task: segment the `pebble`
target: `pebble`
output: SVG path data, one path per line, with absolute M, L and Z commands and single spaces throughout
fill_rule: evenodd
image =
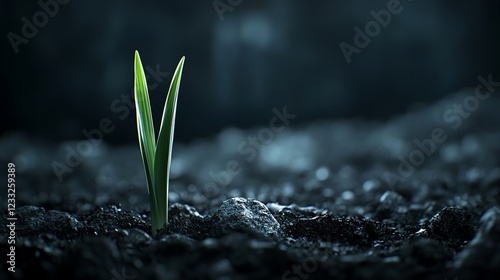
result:
M 265 205 L 259 201 L 255 200 L 238 197 L 229 199 L 223 202 L 216 212 L 214 218 L 214 227 L 212 230 L 212 235 L 216 237 L 222 236 L 234 232 L 245 232 L 258 235 L 277 237 L 280 235 L 280 225 Z
M 474 228 L 471 222 L 472 216 L 468 211 L 454 207 L 445 207 L 437 214 L 430 219 L 427 231 L 430 237 L 454 245 L 458 245 L 466 241 L 471 240 L 475 233 Z

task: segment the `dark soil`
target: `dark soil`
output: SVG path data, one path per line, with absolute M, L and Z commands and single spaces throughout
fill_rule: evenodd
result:
M 238 153 L 238 146 L 253 136 L 258 138 L 260 130 L 227 129 L 212 139 L 195 141 L 188 145 L 176 144 L 171 179 L 169 225 L 155 236 L 151 235 L 148 198 L 138 147 L 111 147 L 100 143 L 59 181 L 52 168 L 53 161 L 65 162 L 67 147 L 75 148 L 78 142 L 65 142 L 56 147 L 27 138 L 22 134 L 4 135 L 0 141 L 2 163 L 16 163 L 16 273 L 7 271 L 7 261 L 1 261 L 1 279 L 361 279 L 498 279 L 500 272 L 500 138 L 499 98 L 493 97 L 483 102 L 455 127 L 443 120 L 443 114 L 456 103 L 461 104 L 472 91 L 465 91 L 454 97 L 380 123 L 357 120 L 303 124 L 299 116 L 284 130 L 274 134 L 272 140 L 261 142 L 253 153 Z M 421 150 L 417 143 L 428 143 L 437 127 L 445 132 L 446 140 Z M 421 164 L 400 167 L 416 149 L 426 154 Z M 7 242 L 9 228 L 2 226 L 0 249 L 4 256 L 10 251 Z M 2 191 L 2 224 L 7 224 L 6 191 Z M 232 160 L 238 163 L 239 174 L 231 173 Z

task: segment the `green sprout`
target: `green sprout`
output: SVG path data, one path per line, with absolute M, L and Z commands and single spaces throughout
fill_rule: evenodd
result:
M 168 202 L 169 180 L 174 133 L 177 100 L 185 57 L 182 57 L 174 73 L 167 96 L 164 108 L 159 134 L 156 140 L 151 111 L 149 95 L 145 75 L 138 51 L 135 51 L 134 72 L 134 93 L 136 109 L 139 144 L 147 181 L 148 192 L 150 200 L 152 227 L 152 232 L 155 236 L 157 231 L 165 226 L 168 222 Z

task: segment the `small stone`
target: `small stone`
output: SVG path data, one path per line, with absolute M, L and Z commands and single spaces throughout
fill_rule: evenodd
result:
M 405 200 L 399 193 L 392 191 L 386 191 L 379 199 L 379 204 L 375 212 L 375 218 L 380 220 L 389 219 L 395 219 L 398 213 L 403 213 L 407 211 L 405 204 Z
M 455 267 L 462 269 L 467 269 L 471 271 L 488 270 L 493 271 L 498 270 L 498 253 L 500 250 L 500 209 L 497 207 L 493 207 L 483 214 L 480 220 L 481 225 L 477 233 L 474 238 L 463 251 L 460 252 L 455 261 Z
M 218 244 L 218 239 L 212 238 L 208 238 L 204 240 L 201 243 L 203 247 L 213 249 L 213 248 L 217 248 Z
M 196 243 L 195 240 L 184 235 L 180 234 L 174 234 L 176 233 L 168 235 L 164 235 L 158 240 L 162 243 L 166 244 L 171 247 L 177 247 L 181 248 L 194 247 Z
M 378 180 L 370 179 L 372 180 L 365 181 L 362 186 L 363 190 L 366 192 L 370 192 L 370 191 L 379 189 L 381 184 L 380 183 Z
M 480 219 L 481 225 L 478 235 L 479 240 L 482 237 L 486 238 L 487 236 L 492 238 L 495 241 L 500 243 L 500 209 L 497 207 L 493 207 L 484 213 Z
M 182 217 L 191 218 L 195 217 L 199 218 L 203 218 L 203 216 L 193 207 L 188 205 L 176 203 L 173 203 L 169 208 L 169 216 L 173 217 L 177 217 L 182 216 Z
M 474 227 L 472 224 L 472 217 L 470 213 L 462 209 L 451 207 L 446 207 L 430 219 L 427 229 L 429 236 L 440 241 L 443 241 L 452 245 L 457 246 L 463 243 L 463 242 L 471 240 L 475 232 Z
M 128 230 L 128 237 L 133 243 L 140 244 L 149 244 L 152 242 L 152 238 L 149 234 L 142 230 L 134 228 Z
M 381 206 L 389 208 L 403 204 L 405 201 L 405 200 L 401 195 L 396 192 L 392 191 L 387 191 L 380 197 L 379 201 L 381 205 Z
M 223 202 L 217 211 L 214 216 L 214 226 L 212 230 L 212 235 L 216 237 L 222 236 L 234 232 L 243 232 L 260 235 L 275 237 L 279 236 L 280 225 L 264 204 L 257 200 L 241 198 L 232 198 Z
M 215 275 L 223 275 L 230 274 L 233 270 L 231 263 L 226 259 L 222 259 L 213 264 L 213 265 L 211 269 L 211 273 L 212 273 Z

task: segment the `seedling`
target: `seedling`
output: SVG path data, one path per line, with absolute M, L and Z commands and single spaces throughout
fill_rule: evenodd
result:
M 138 51 L 136 51 L 134 65 L 134 93 L 136 109 L 139 144 L 147 181 L 147 185 L 150 202 L 152 226 L 152 232 L 155 236 L 157 231 L 165 226 L 168 222 L 168 202 L 169 180 L 174 133 L 177 100 L 185 57 L 182 57 L 176 69 L 171 82 L 164 107 L 163 115 L 159 132 L 158 138 L 156 139 L 152 117 L 148 90 L 145 75 Z

